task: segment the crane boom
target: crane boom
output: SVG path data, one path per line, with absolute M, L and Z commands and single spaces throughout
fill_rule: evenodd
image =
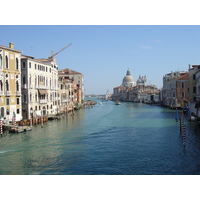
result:
M 71 43 L 69 44 L 56 53 L 50 56 L 49 59 L 52 58 L 65 49 L 71 45 L 73 44 Z

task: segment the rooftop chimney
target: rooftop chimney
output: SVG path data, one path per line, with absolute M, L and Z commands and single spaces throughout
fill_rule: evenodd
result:
M 13 43 L 9 43 L 9 48 L 14 49 L 14 44 Z

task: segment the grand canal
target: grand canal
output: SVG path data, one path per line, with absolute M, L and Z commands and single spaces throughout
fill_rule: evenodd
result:
M 46 175 L 105 175 L 153 175 L 200 174 L 200 136 L 198 128 L 195 124 L 185 120 L 187 130 L 186 143 L 184 147 L 179 128 L 179 123 L 175 121 L 175 111 L 165 108 L 138 103 L 123 103 L 117 107 L 112 100 L 89 108 L 76 111 L 73 118 L 69 113 L 67 119 L 64 115 L 60 120 L 48 121 L 42 129 L 40 126 L 34 126 L 32 131 L 17 134 L 5 133 L 0 140 L 0 174 L 22 174 L 33 175 L 37 174 Z

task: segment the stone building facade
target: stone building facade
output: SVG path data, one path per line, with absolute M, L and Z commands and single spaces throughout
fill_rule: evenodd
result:
M 130 71 L 128 68 L 126 75 L 123 79 L 122 81 L 122 85 L 114 88 L 113 91 L 112 99 L 115 100 L 127 101 L 138 102 L 146 102 L 144 103 L 156 102 L 154 103 L 160 102 L 159 93 L 160 95 L 160 90 L 154 85 L 147 85 L 147 80 L 146 76 L 139 76 L 139 77 L 135 84 L 134 78 L 131 75 Z
M 22 116 L 21 107 L 21 51 L 14 49 L 14 45 L 15 44 L 9 43 L 9 47 L 4 46 L 0 45 L 0 114 L 7 122 L 12 121 L 12 120 L 15 113 L 17 120 L 21 120 Z
M 22 84 L 22 113 L 24 119 L 29 119 L 31 114 L 33 118 L 34 117 L 39 116 L 54 115 L 59 112 L 59 107 L 60 101 L 59 103 L 58 80 L 58 67 L 55 59 L 35 59 L 34 57 L 26 56 L 22 56 L 21 62 L 22 70 L 21 68 Z

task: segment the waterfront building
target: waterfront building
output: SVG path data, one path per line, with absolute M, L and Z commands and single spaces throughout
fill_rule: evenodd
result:
M 134 78 L 131 76 L 129 68 L 125 77 L 124 77 L 122 81 L 122 85 L 114 88 L 113 91 L 112 99 L 115 100 L 127 101 L 138 102 L 143 102 L 148 103 L 152 102 L 156 103 L 161 101 L 160 100 L 159 96 L 160 90 L 154 85 L 147 85 L 147 80 L 146 76 L 141 76 L 141 74 L 135 84 Z
M 188 90 L 189 94 L 189 105 L 190 111 L 191 113 L 195 113 L 196 111 L 195 107 L 197 99 L 197 89 L 196 74 L 200 68 L 200 65 L 192 65 L 192 66 L 191 68 L 189 64 L 189 71 L 188 69 L 189 75 L 189 86 Z
M 59 71 L 58 74 L 58 79 L 59 95 L 60 99 L 59 112 L 62 113 L 69 111 L 71 108 L 72 110 L 72 106 L 74 106 L 73 101 L 73 79 L 68 78 L 60 76 L 59 75 Z
M 34 117 L 41 116 L 54 115 L 58 113 L 58 108 L 60 103 L 58 99 L 58 67 L 55 58 L 45 59 L 36 59 L 33 57 L 23 55 L 21 59 L 21 63 L 22 69 L 21 67 L 22 85 L 22 113 L 24 119 L 29 119 L 31 114 L 33 118 Z
M 108 89 L 105 96 L 105 100 L 109 100 L 112 95 L 110 93 Z
M 189 74 L 188 72 L 184 72 L 176 71 L 177 72 L 172 72 L 163 76 L 163 105 L 174 108 L 177 107 L 183 108 L 187 106 L 189 98 L 188 90 L 189 84 Z
M 19 50 L 14 49 L 14 45 L 13 43 L 9 43 L 9 47 L 4 46 L 0 45 L 0 114 L 7 122 L 12 121 L 15 112 L 16 118 L 16 120 L 20 120 L 22 119 L 21 106 L 21 70 L 20 72 L 21 66 L 21 51 Z
M 80 103 L 84 100 L 84 77 L 82 73 L 72 70 L 68 68 L 64 68 L 66 69 L 59 70 L 58 76 L 61 77 L 65 77 L 70 79 L 74 79 L 73 80 L 76 84 L 77 89 L 78 97 L 77 101 Z

